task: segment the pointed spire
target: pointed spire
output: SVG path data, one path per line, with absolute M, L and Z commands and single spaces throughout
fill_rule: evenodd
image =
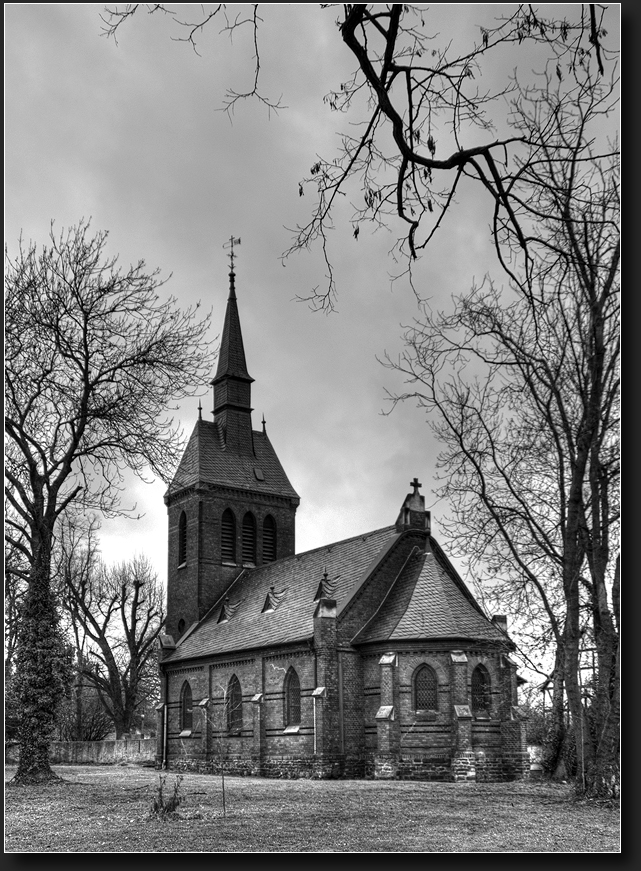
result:
M 213 384 L 226 376 L 231 376 L 248 380 L 251 384 L 253 380 L 249 375 L 247 369 L 234 281 L 235 274 L 230 271 L 230 287 L 222 335 L 217 368 Z
M 254 379 L 248 374 L 235 289 L 234 255 L 234 245 L 241 242 L 232 236 L 224 247 L 232 249 L 229 255 L 231 264 L 229 276 L 230 285 L 216 373 L 212 381 L 214 404 L 214 421 L 219 424 L 226 448 L 244 454 L 253 452 L 253 445 L 251 415 L 251 385 Z

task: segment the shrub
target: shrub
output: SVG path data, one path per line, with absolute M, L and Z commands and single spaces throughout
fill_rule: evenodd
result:
M 174 783 L 172 792 L 168 795 L 165 794 L 167 775 L 160 775 L 157 790 L 152 802 L 151 811 L 150 815 L 162 820 L 177 818 L 177 809 L 184 800 L 184 795 L 181 791 L 180 787 L 183 779 L 181 775 L 176 776 Z

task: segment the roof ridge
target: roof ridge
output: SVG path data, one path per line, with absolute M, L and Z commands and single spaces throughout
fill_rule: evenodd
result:
M 321 550 L 338 546 L 360 538 L 364 540 L 382 532 L 395 530 L 395 527 L 392 523 L 391 525 L 379 528 L 366 533 L 362 533 L 337 541 L 311 549 L 307 551 L 302 551 L 294 556 L 299 557 L 314 553 Z
M 457 588 L 464 596 L 467 600 L 484 618 L 489 619 L 487 615 L 483 610 L 447 556 L 438 542 L 430 535 L 429 540 L 436 561 L 440 563 Z

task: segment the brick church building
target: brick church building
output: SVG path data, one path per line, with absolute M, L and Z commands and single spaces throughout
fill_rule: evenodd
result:
M 417 479 L 400 505 L 390 507 L 390 525 L 303 553 L 295 553 L 295 514 L 300 501 L 264 429 L 252 429 L 251 378 L 247 369 L 236 296 L 232 258 L 229 293 L 216 375 L 213 380 L 214 419 L 197 421 L 165 500 L 168 512 L 168 583 L 166 632 L 159 643 L 162 700 L 158 708 L 157 765 L 169 768 L 228 773 L 282 777 L 376 777 L 433 780 L 496 780 L 521 778 L 529 771 L 524 722 L 517 706 L 517 676 L 505 617 L 487 618 L 434 538 Z

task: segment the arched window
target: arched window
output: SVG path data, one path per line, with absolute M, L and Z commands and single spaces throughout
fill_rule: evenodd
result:
M 264 520 L 263 525 L 263 562 L 267 563 L 275 560 L 277 551 L 276 523 L 274 519 L 271 515 L 267 515 Z
M 413 697 L 415 710 L 438 710 L 438 683 L 436 673 L 429 665 L 423 664 L 417 668 L 414 674 L 413 681 Z
M 471 692 L 472 712 L 475 714 L 484 714 L 489 717 L 491 706 L 491 681 L 490 676 L 484 665 L 478 664 L 472 673 L 471 682 Z
M 223 562 L 236 562 L 236 523 L 234 515 L 231 509 L 226 509 L 222 516 L 221 525 L 221 557 Z
M 180 515 L 178 529 L 178 565 L 182 565 L 186 563 L 187 559 L 187 520 L 185 511 L 182 511 Z
M 242 562 L 256 564 L 256 521 L 254 516 L 251 512 L 247 512 L 243 518 L 242 533 Z
M 286 675 L 284 685 L 284 721 L 286 726 L 300 725 L 301 720 L 301 706 L 300 683 L 298 676 L 295 670 L 291 666 Z
M 190 730 L 193 728 L 193 710 L 192 693 L 190 685 L 187 681 L 185 681 L 181 691 L 181 731 Z
M 182 617 L 178 622 L 178 637 L 181 637 L 185 629 L 185 621 Z
M 239 681 L 234 673 L 230 679 L 227 689 L 226 704 L 227 728 L 229 732 L 238 733 L 242 730 L 242 695 L 241 686 Z

